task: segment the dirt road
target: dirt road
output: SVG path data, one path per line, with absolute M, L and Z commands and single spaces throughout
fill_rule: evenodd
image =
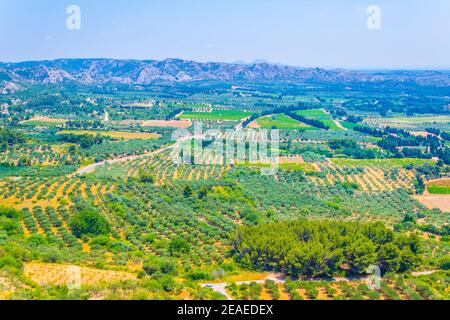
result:
M 179 139 L 173 144 L 151 152 L 140 155 L 129 156 L 127 157 L 122 157 L 114 159 L 104 161 L 92 164 L 85 167 L 81 168 L 75 173 L 72 175 L 81 175 L 88 174 L 92 172 L 97 168 L 109 164 L 109 165 L 123 162 L 132 161 L 138 159 L 156 155 L 172 149 L 178 147 L 182 143 L 188 140 L 193 139 L 199 139 L 204 136 L 188 136 Z

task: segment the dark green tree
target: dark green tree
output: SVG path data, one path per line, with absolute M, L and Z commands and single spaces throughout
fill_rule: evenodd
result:
M 96 236 L 109 234 L 111 229 L 110 225 L 105 217 L 97 211 L 89 209 L 85 209 L 77 213 L 73 216 L 70 221 L 70 227 L 74 235 L 79 238 L 86 236 L 92 237 Z

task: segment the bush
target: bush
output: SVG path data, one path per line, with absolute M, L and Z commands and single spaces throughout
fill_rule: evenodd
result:
M 197 270 L 188 274 L 188 278 L 191 280 L 195 281 L 206 280 L 211 280 L 212 278 L 212 277 L 208 272 L 201 270 Z
M 19 222 L 3 216 L 0 216 L 0 230 L 6 231 L 6 232 L 8 236 L 22 234 L 23 232 L 22 227 Z
M 146 273 L 151 276 L 152 275 L 160 271 L 160 262 L 155 259 L 150 259 L 145 262 L 144 263 L 143 268 Z
M 379 300 L 380 298 L 380 293 L 379 293 L 376 291 L 368 291 L 366 295 L 367 295 L 367 297 L 371 300 Z
M 313 300 L 317 299 L 319 293 L 317 289 L 314 287 L 310 287 L 306 289 L 306 293 L 307 293 L 309 299 Z
M 174 278 L 170 276 L 164 276 L 159 279 L 159 283 L 160 283 L 164 291 L 168 292 L 172 292 L 176 290 L 177 288 L 177 284 Z
M 176 274 L 176 265 L 172 260 L 156 257 L 152 257 L 145 261 L 143 267 L 143 268 L 146 273 L 151 276 L 157 273 L 167 274 L 171 274 L 172 275 Z
M 327 285 L 326 287 L 325 285 L 325 290 L 328 296 L 331 297 L 337 293 L 337 290 L 329 285 Z
M 418 284 L 416 287 L 417 292 L 421 295 L 420 296 L 424 298 L 429 299 L 433 296 L 433 291 L 426 285 L 422 284 Z
M 6 255 L 0 258 L 0 269 L 2 269 L 8 266 L 13 267 L 17 269 L 21 269 L 22 267 L 22 262 L 14 257 L 10 255 Z
M 144 170 L 140 170 L 139 174 L 139 178 L 140 182 L 145 183 L 153 184 L 155 180 L 155 178 L 153 174 L 145 172 Z
M 44 245 L 47 244 L 47 239 L 43 236 L 39 234 L 32 234 L 27 240 L 29 244 L 36 246 L 40 245 Z
M 89 243 L 92 246 L 106 247 L 106 248 L 110 246 L 111 242 L 111 240 L 109 236 L 104 235 L 100 235 L 100 236 L 95 237 L 90 240 Z
M 111 228 L 108 222 L 105 217 L 98 212 L 90 209 L 86 209 L 78 213 L 73 216 L 70 222 L 70 227 L 73 233 L 76 237 L 81 238 L 85 236 L 94 236 L 105 235 L 109 234 Z
M 409 300 L 422 300 L 422 297 L 416 292 L 412 289 L 408 288 L 409 289 L 405 289 L 404 293 L 406 294 Z
M 179 237 L 178 237 L 174 239 L 169 243 L 169 251 L 171 254 L 180 253 L 185 253 L 189 252 L 190 248 L 190 244 L 186 241 Z
M 162 273 L 169 274 L 176 274 L 176 265 L 174 261 L 167 259 L 162 259 L 160 262 L 160 269 Z
M 0 206 L 0 217 L 5 217 L 11 219 L 17 219 L 21 218 L 21 213 L 18 211 L 14 209 L 5 207 L 4 206 Z
M 50 247 L 41 252 L 42 258 L 44 262 L 49 263 L 55 263 L 60 261 L 62 257 L 61 253 L 58 249 L 53 247 Z
M 450 270 L 450 256 L 446 255 L 448 256 L 443 257 L 439 262 L 440 268 L 443 270 Z
M 248 288 L 250 296 L 252 300 L 259 300 L 262 291 L 262 287 L 261 285 L 254 282 L 252 282 L 249 286 Z
M 274 300 L 279 300 L 281 295 L 278 287 L 276 283 L 272 280 L 266 280 L 265 285 L 267 289 L 268 289 Z

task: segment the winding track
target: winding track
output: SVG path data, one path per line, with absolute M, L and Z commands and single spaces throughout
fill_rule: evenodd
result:
M 132 156 L 116 158 L 116 159 L 107 160 L 92 164 L 79 169 L 73 174 L 70 176 L 77 175 L 81 175 L 88 174 L 92 172 L 97 168 L 101 167 L 107 164 L 113 164 L 130 161 L 155 155 L 160 154 L 166 151 L 174 148 L 179 146 L 183 142 L 189 140 L 199 138 L 197 139 L 204 137 L 201 135 L 196 136 L 190 136 L 184 137 L 179 139 L 173 144 L 151 152 L 140 155 L 136 155 Z

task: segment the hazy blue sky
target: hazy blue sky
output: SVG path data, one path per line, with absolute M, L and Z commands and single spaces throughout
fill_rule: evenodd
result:
M 300 66 L 363 68 L 450 68 L 450 0 L 444 0 L 248 0 L 23 0 L 0 0 L 0 61 L 36 60 L 75 57 L 79 58 L 96 57 L 147 59 L 181 58 L 200 61 L 249 62 L 260 59 Z M 382 27 L 380 31 L 368 30 L 366 26 L 366 8 L 372 4 L 378 5 L 382 11 Z M 81 30 L 71 31 L 66 28 L 66 9 L 71 3 L 81 7 Z

